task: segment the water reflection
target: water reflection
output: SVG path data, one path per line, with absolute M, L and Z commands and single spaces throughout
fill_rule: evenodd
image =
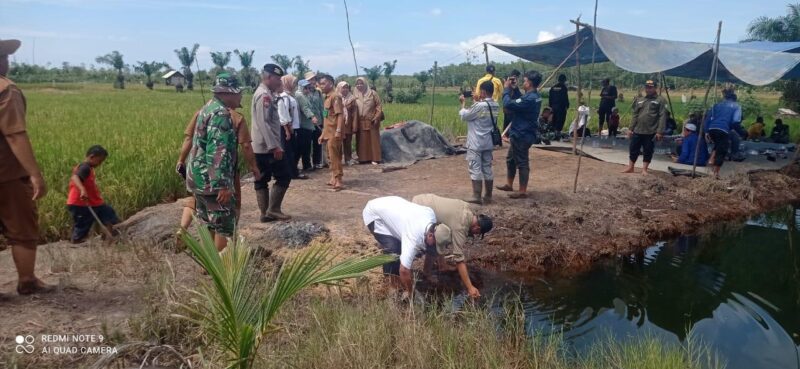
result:
M 486 275 L 484 291 L 494 290 L 500 296 L 495 308 L 506 300 L 501 296 L 520 295 L 526 312 L 529 332 L 562 331 L 578 348 L 589 343 L 600 335 L 610 331 L 619 336 L 638 336 L 646 333 L 676 344 L 684 341 L 688 332 L 711 345 L 728 363 L 728 368 L 800 368 L 800 252 L 797 248 L 799 211 L 793 209 L 751 220 L 741 227 L 702 238 L 688 236 L 655 245 L 639 254 L 602 263 L 593 270 L 580 276 L 542 279 L 519 283 L 520 276 Z

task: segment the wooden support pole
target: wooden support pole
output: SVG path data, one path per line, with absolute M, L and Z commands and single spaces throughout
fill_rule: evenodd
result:
M 483 43 L 483 47 L 485 58 L 486 64 L 487 66 L 491 63 L 489 61 L 488 50 L 488 45 L 487 43 Z M 477 92 L 476 90 L 475 92 Z
M 438 61 L 434 61 L 433 72 L 433 79 L 431 97 L 431 107 L 429 120 L 428 124 L 432 125 L 434 124 L 433 120 L 435 101 L 435 93 L 437 74 Z
M 576 47 L 575 56 L 576 60 L 577 84 L 577 106 L 580 107 L 582 100 L 581 76 L 580 71 L 580 53 L 578 49 L 580 42 L 580 38 L 579 33 L 581 24 L 579 15 L 576 21 L 570 21 L 575 24 L 576 28 L 575 43 Z M 572 147 L 574 155 L 578 155 L 577 149 L 578 129 L 577 124 L 580 122 L 576 121 L 574 128 L 573 133 Z
M 703 112 L 699 126 L 697 143 L 695 149 L 691 178 L 695 178 L 696 174 L 696 170 L 701 141 L 704 139 L 704 132 L 706 116 L 706 113 L 708 109 L 708 98 L 712 84 L 712 79 L 714 80 L 717 73 L 718 58 L 722 21 L 719 21 L 718 26 L 715 49 L 714 52 L 714 57 L 708 83 L 708 86 L 705 94 L 703 106 Z
M 664 88 L 668 102 L 672 119 L 676 119 L 673 106 L 671 102 L 671 100 L 669 92 L 669 86 L 667 86 L 667 81 L 665 76 L 662 72 L 661 75 L 662 81 L 662 85 Z

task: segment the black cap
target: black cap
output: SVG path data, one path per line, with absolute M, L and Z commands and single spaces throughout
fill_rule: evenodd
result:
M 483 238 L 484 234 L 487 233 L 493 229 L 493 222 L 491 218 L 484 214 L 479 214 L 477 217 L 479 227 L 480 227 L 481 238 Z
M 495 71 L 495 66 L 491 64 L 490 64 L 488 65 L 487 65 L 485 70 L 486 70 L 487 73 L 494 73 Z
M 266 73 L 280 77 L 284 76 L 286 73 L 283 68 L 275 64 L 265 64 L 263 68 L 263 72 Z

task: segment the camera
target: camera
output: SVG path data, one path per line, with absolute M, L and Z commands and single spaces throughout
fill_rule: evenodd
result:
M 465 91 L 461 94 L 465 97 L 463 98 L 471 98 L 473 96 L 473 92 L 471 91 Z

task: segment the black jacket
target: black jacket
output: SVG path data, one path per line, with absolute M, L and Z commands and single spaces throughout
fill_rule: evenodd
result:
M 558 83 L 549 89 L 549 99 L 548 103 L 550 108 L 554 110 L 566 110 L 569 108 L 568 87 L 563 83 Z

